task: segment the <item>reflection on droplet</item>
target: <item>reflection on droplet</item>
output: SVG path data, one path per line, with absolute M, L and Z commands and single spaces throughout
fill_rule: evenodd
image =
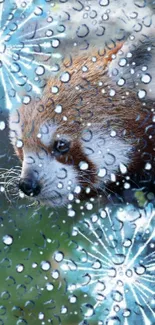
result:
M 10 246 L 8 245 L 12 245 L 13 241 L 13 237 L 10 235 L 7 235 L 3 236 L 2 240 L 4 244 Z
M 127 309 L 125 309 L 123 313 L 124 318 L 125 317 L 129 317 L 131 314 L 131 310 Z
M 98 176 L 102 178 L 106 176 L 107 170 L 104 168 L 100 168 L 98 174 Z
M 98 260 L 97 260 L 92 264 L 92 268 L 96 269 L 100 269 L 102 266 L 101 262 Z
M 3 131 L 5 129 L 6 125 L 4 121 L 0 121 L 0 130 Z
M 83 171 L 88 169 L 89 167 L 88 163 L 83 161 L 82 160 L 79 164 L 79 166 L 80 170 L 84 170 Z
M 117 302 L 121 302 L 123 300 L 123 296 L 122 293 L 117 290 L 113 290 L 111 294 L 113 300 Z
M 74 295 L 73 295 L 69 297 L 69 302 L 72 304 L 76 303 L 77 299 L 78 298 Z
M 55 111 L 57 114 L 61 114 L 62 112 L 62 106 L 58 104 L 57 106 L 56 104 Z
M 51 267 L 51 265 L 49 261 L 42 261 L 41 263 L 41 267 L 43 271 L 48 271 Z
M 68 308 L 66 306 L 62 306 L 61 309 L 61 314 L 66 314 L 68 312 Z
M 45 73 L 45 69 L 44 66 L 40 65 L 36 68 L 36 74 L 39 76 L 43 75 Z
M 62 261 L 64 257 L 64 253 L 60 251 L 56 252 L 55 251 L 54 257 L 55 261 L 59 263 L 60 262 Z
M 51 283 L 47 283 L 46 286 L 47 291 L 52 291 L 54 288 L 53 284 Z
M 82 305 L 81 309 L 84 316 L 88 318 L 93 316 L 95 312 L 93 306 L 90 304 L 85 304 L 83 305 Z
M 59 277 L 59 271 L 57 270 L 53 270 L 51 274 L 53 278 L 53 279 L 57 280 Z
M 43 320 L 45 316 L 44 313 L 40 312 L 38 316 L 38 319 L 42 320 L 42 318 Z
M 16 271 L 19 273 L 23 272 L 24 268 L 24 265 L 22 264 L 18 264 L 16 267 Z
M 57 94 L 59 92 L 59 88 L 56 86 L 52 86 L 51 91 L 53 94 Z
M 146 91 L 144 90 L 140 90 L 139 89 L 138 94 L 139 99 L 141 99 L 145 98 L 146 94 Z
M 151 76 L 148 74 L 144 74 L 141 79 L 141 81 L 145 84 L 147 84 L 151 82 Z
M 22 148 L 23 146 L 23 141 L 21 140 L 17 140 L 16 143 L 16 147 L 18 148 Z
M 61 74 L 60 79 L 63 83 L 67 83 L 70 79 L 70 74 L 67 72 L 65 72 Z
M 135 268 L 135 273 L 138 275 L 143 275 L 144 274 L 146 270 L 145 266 L 141 265 Z
M 106 325 L 121 325 L 121 321 L 120 321 L 119 317 L 109 317 L 106 322 Z

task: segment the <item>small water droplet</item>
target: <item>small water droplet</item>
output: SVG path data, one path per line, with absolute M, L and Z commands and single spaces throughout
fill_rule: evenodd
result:
M 38 316 L 38 319 L 43 320 L 45 316 L 44 313 L 40 312 Z
M 83 171 L 88 169 L 89 167 L 88 163 L 83 161 L 82 160 L 79 164 L 79 166 L 80 170 L 84 170 Z
M 139 99 L 141 99 L 145 98 L 146 94 L 146 91 L 144 90 L 140 90 L 139 89 L 138 94 Z
M 12 245 L 13 241 L 13 237 L 10 235 L 7 235 L 3 236 L 2 240 L 4 244 L 10 246 L 8 245 Z
M 57 106 L 56 104 L 55 111 L 56 113 L 61 114 L 62 112 L 62 106 L 58 104 Z
M 6 125 L 4 121 L 0 121 L 0 130 L 3 131 L 5 129 Z
M 47 283 L 46 286 L 47 291 L 52 291 L 54 289 L 54 285 L 51 283 Z
M 98 176 L 102 178 L 105 177 L 107 172 L 105 168 L 101 168 L 98 173 Z
M 16 271 L 19 273 L 23 272 L 24 268 L 24 265 L 22 264 L 18 264 L 16 267 Z
M 57 252 L 55 252 L 54 257 L 55 261 L 59 263 L 60 262 L 63 260 L 64 256 L 63 252 L 59 251 Z
M 81 308 L 84 315 L 84 316 L 88 318 L 93 316 L 95 312 L 94 313 L 94 309 L 92 305 L 90 304 L 84 304 Z
M 63 83 L 67 83 L 70 79 L 70 74 L 68 72 L 64 72 L 63 74 L 62 72 L 60 79 Z
M 41 263 L 41 267 L 43 271 L 48 271 L 51 267 L 51 265 L 49 261 L 42 261 Z

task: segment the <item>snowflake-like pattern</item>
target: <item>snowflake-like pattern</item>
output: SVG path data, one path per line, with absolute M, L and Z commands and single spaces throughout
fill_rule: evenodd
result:
M 144 325 L 149 325 L 153 324 L 155 313 L 155 250 L 155 220 L 155 213 L 151 203 L 145 210 L 141 210 L 135 209 L 131 206 L 118 209 L 112 213 L 109 207 L 97 214 L 93 214 L 90 220 L 86 219 L 78 224 L 73 230 L 72 234 L 78 244 L 75 254 L 77 258 L 71 259 L 64 259 L 61 268 L 68 280 L 68 292 L 74 292 L 82 291 L 85 296 L 87 293 L 87 303 L 81 305 L 81 309 L 85 319 L 97 316 L 97 320 L 101 321 L 97 324 L 116 325 L 123 325 L 136 324 L 137 320 Z M 89 302 L 91 295 L 94 300 L 94 304 Z

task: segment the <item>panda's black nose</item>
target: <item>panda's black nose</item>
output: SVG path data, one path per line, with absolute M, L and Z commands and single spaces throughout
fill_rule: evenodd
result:
M 22 192 L 28 196 L 36 196 L 40 193 L 41 189 L 41 187 L 38 181 L 30 178 L 21 178 L 19 182 L 19 188 Z

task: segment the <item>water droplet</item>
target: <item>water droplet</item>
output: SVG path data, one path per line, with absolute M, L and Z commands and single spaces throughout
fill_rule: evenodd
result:
M 80 186 L 76 186 L 74 192 L 74 193 L 79 194 L 81 191 L 81 187 Z
M 60 79 L 63 83 L 67 83 L 70 79 L 70 74 L 68 72 L 64 72 L 63 74 L 62 72 Z
M 33 264 L 32 262 L 32 268 L 36 268 L 38 265 L 38 264 L 34 262 Z
M 121 325 L 121 321 L 120 321 L 119 317 L 109 317 L 106 322 L 106 325 Z
M 107 217 L 107 213 L 106 210 L 102 209 L 100 209 L 100 215 L 102 219 L 105 219 Z
M 146 94 L 146 91 L 144 90 L 140 90 L 139 89 L 138 94 L 139 99 L 141 99 L 145 98 Z
M 59 251 L 57 252 L 55 252 L 54 257 L 55 261 L 57 262 L 61 262 L 63 260 L 64 256 L 63 252 Z
M 110 96 L 113 97 L 115 96 L 116 92 L 114 89 L 111 89 L 109 93 Z
M 100 0 L 99 2 L 100 6 L 108 6 L 110 1 L 111 0 Z
M 80 170 L 84 170 L 83 171 L 88 169 L 89 167 L 88 163 L 83 161 L 82 160 L 79 164 L 79 166 Z
M 30 103 L 31 99 L 31 97 L 27 95 L 25 96 L 24 96 L 23 100 L 23 104 L 27 104 L 26 105 Z
M 106 274 L 110 277 L 115 278 L 117 273 L 115 268 L 110 268 L 107 273 L 109 274 Z
M 36 7 L 34 13 L 34 14 L 38 16 L 42 15 L 43 11 L 44 10 L 40 7 Z
M 18 264 L 16 267 L 16 271 L 19 273 L 23 272 L 24 268 L 24 265 L 22 264 Z
M 4 121 L 0 121 L 0 130 L 3 131 L 5 129 L 6 125 Z
M 127 62 L 128 61 L 124 58 L 122 58 L 121 60 L 120 58 L 119 65 L 122 67 L 126 66 Z
M 151 82 L 151 76 L 148 74 L 144 74 L 141 79 L 141 81 L 145 84 L 147 84 Z
M 62 112 L 62 106 L 60 105 L 56 105 L 55 112 L 59 114 L 63 113 Z
M 59 274 L 58 270 L 53 270 L 51 274 L 53 278 L 53 279 L 57 280 L 59 278 Z
M 105 168 L 101 168 L 98 173 L 98 176 L 101 177 L 101 178 L 106 176 L 107 170 Z
M 47 283 L 46 286 L 47 291 L 52 291 L 54 289 L 54 285 L 51 283 Z
M 145 266 L 141 265 L 135 268 L 135 273 L 139 275 L 143 275 L 144 274 L 146 270 Z
M 80 38 L 86 37 L 89 33 L 89 29 L 87 25 L 85 24 L 81 24 L 78 28 L 76 32 L 77 36 Z
M 90 304 L 84 304 L 84 306 L 83 304 L 81 308 L 84 315 L 84 316 L 88 318 L 93 316 L 95 312 L 94 313 L 94 309 L 92 305 Z
M 16 142 L 16 147 L 18 148 L 22 148 L 23 146 L 23 141 L 18 139 Z
M 78 298 L 74 295 L 73 295 L 69 297 L 69 302 L 72 304 L 76 303 L 77 299 Z
M 122 163 L 121 162 L 119 168 L 120 166 L 120 170 L 122 174 L 126 174 L 127 172 L 127 167 Z
M 89 212 L 90 211 L 93 209 L 93 204 L 88 202 L 86 204 L 86 208 Z
M 36 71 L 35 71 L 38 76 L 40 76 L 44 74 L 45 73 L 45 69 L 44 66 L 39 65 L 36 69 Z
M 110 134 L 112 136 L 110 137 L 115 137 L 116 135 L 116 131 L 112 130 Z
M 130 239 L 126 239 L 123 244 L 123 246 L 127 248 L 131 246 L 132 245 L 132 241 Z
M 150 163 L 146 163 L 145 168 L 145 170 L 151 170 L 152 169 L 152 165 Z
M 51 267 L 51 265 L 49 261 L 42 261 L 41 263 L 41 267 L 43 271 L 48 271 Z
M 133 271 L 130 269 L 129 268 L 126 272 L 126 276 L 130 278 L 133 276 Z
M 57 94 L 59 92 L 59 88 L 56 86 L 52 86 L 51 91 L 53 94 Z
M 117 302 L 121 302 L 123 300 L 123 296 L 122 293 L 117 290 L 113 290 L 111 294 L 112 299 Z
M 129 317 L 131 315 L 131 311 L 129 309 L 125 309 L 123 313 L 124 318 L 125 317 Z
M 125 259 L 125 255 L 123 254 L 115 254 L 112 259 L 112 260 L 115 265 L 120 265 L 124 263 Z
M 73 209 L 69 209 L 68 212 L 68 216 L 70 217 L 74 217 L 76 213 L 75 212 Z
M 120 86 L 123 86 L 125 83 L 125 79 L 121 78 L 120 78 L 117 83 L 119 87 Z
M 62 306 L 61 309 L 61 314 L 66 314 L 68 312 L 68 308 L 66 306 Z
M 3 236 L 2 240 L 4 244 L 10 246 L 8 245 L 12 245 L 13 241 L 13 237 L 10 235 L 7 235 Z
M 83 72 L 87 72 L 88 71 L 88 67 L 87 66 L 83 66 L 82 69 Z
M 44 313 L 40 312 L 38 316 L 38 319 L 42 320 L 42 318 L 43 320 L 45 316 Z
M 130 184 L 127 182 L 124 183 L 124 188 L 127 189 L 131 188 L 130 187 Z
M 56 39 L 52 40 L 52 46 L 53 48 L 57 48 L 58 47 L 60 43 L 59 39 Z
M 92 268 L 96 269 L 100 269 L 102 266 L 101 262 L 98 260 L 97 260 L 92 264 Z

